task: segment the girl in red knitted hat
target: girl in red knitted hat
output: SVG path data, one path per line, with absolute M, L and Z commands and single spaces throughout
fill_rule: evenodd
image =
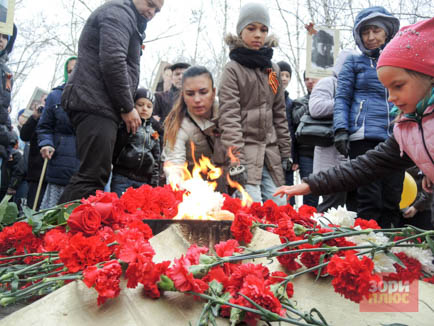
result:
M 434 171 L 434 60 L 432 55 L 434 48 L 434 18 L 402 28 L 382 52 L 377 65 L 377 72 L 380 80 L 389 92 L 389 101 L 393 102 L 400 112 L 394 127 L 393 135 L 374 149 L 359 157 L 349 162 L 303 179 L 303 183 L 295 186 L 283 186 L 278 189 L 274 196 L 285 196 L 303 195 L 311 193 L 320 195 L 349 190 L 359 185 L 368 183 L 380 177 L 388 175 L 393 171 L 403 170 L 415 164 L 424 173 L 423 186 L 424 190 L 433 193 Z

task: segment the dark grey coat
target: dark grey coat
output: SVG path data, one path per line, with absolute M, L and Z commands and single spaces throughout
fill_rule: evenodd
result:
M 96 9 L 87 20 L 80 37 L 78 48 L 78 58 L 74 70 L 69 79 L 62 96 L 62 106 L 68 111 L 80 111 L 103 116 L 119 122 L 121 112 L 130 112 L 134 106 L 134 95 L 139 83 L 141 46 L 144 38 L 144 30 L 146 26 L 146 20 L 137 11 L 131 0 L 113 0 Z

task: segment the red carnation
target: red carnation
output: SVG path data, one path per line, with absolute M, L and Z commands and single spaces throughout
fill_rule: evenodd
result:
M 237 198 L 234 198 L 226 194 L 223 194 L 224 198 L 225 198 L 224 203 L 222 207 L 222 210 L 226 210 L 231 212 L 234 214 L 235 214 L 242 208 L 242 204 L 241 199 Z
M 101 226 L 101 216 L 95 208 L 90 204 L 82 204 L 73 210 L 67 221 L 68 225 L 73 233 L 81 232 L 86 235 L 94 235 Z
M 66 233 L 63 229 L 56 228 L 49 231 L 44 235 L 43 240 L 43 250 L 49 252 L 57 252 L 63 249 L 68 243 L 69 237 L 70 239 L 70 234 Z
M 237 241 L 246 243 L 247 245 L 252 240 L 253 236 L 251 232 L 251 228 L 253 224 L 253 216 L 243 211 L 239 211 L 235 216 L 234 220 L 231 226 L 231 230 L 232 234 Z
M 376 221 L 372 219 L 371 220 L 367 220 L 360 218 L 358 218 L 355 220 L 354 227 L 359 226 L 360 226 L 361 229 L 381 229 L 381 228 Z
M 276 284 L 277 283 L 281 283 L 288 275 L 285 273 L 280 271 L 276 271 L 271 274 L 269 278 L 266 282 L 266 285 Z M 293 283 L 289 282 L 286 285 L 286 293 L 289 299 L 290 298 L 294 295 Z
M 94 286 L 98 293 L 98 297 L 97 301 L 98 305 L 103 304 L 106 300 L 110 298 L 114 298 L 118 296 L 120 292 L 120 278 L 122 274 L 122 270 L 121 266 L 117 260 L 111 260 L 104 264 L 103 268 L 98 268 L 94 266 L 90 266 L 83 271 L 83 281 L 89 288 Z
M 195 244 L 192 244 L 187 251 L 186 256 L 186 258 L 190 261 L 191 265 L 195 265 L 199 264 L 200 255 L 208 253 L 209 249 L 205 247 L 199 247 Z
M 371 282 L 375 282 L 377 284 L 381 284 L 381 278 L 377 275 L 373 274 L 374 264 L 372 260 L 365 256 L 360 260 L 357 256 L 350 252 L 345 252 L 345 258 L 343 259 L 336 255 L 332 257 L 327 267 L 327 271 L 329 275 L 334 276 L 332 283 L 336 292 L 340 294 L 354 302 L 359 303 L 363 298 L 368 296 L 370 292 Z
M 157 284 L 160 281 L 161 275 L 165 274 L 170 264 L 170 261 L 165 261 L 158 264 L 154 264 L 151 272 L 143 275 L 140 281 L 141 285 L 143 283 L 145 295 L 150 298 L 156 299 L 160 297 L 160 291 Z
M 295 271 L 302 267 L 302 265 L 297 262 L 296 259 L 298 258 L 299 254 L 300 253 L 291 253 L 286 255 L 278 256 L 277 258 L 280 263 L 281 264 L 289 271 Z M 285 250 L 280 250 L 280 252 L 284 252 L 288 250 L 283 249 Z
M 404 268 L 400 265 L 396 263 L 394 265 L 396 273 L 390 273 L 382 278 L 387 281 L 390 280 L 395 280 L 399 281 L 399 280 L 412 282 L 419 279 L 422 275 L 422 266 L 420 262 L 416 259 L 408 256 L 402 252 L 395 254 L 407 268 Z
M 299 208 L 298 212 L 299 216 L 304 219 L 310 219 L 317 211 L 315 207 L 312 207 L 307 205 L 303 205 Z
M 174 259 L 174 266 L 170 268 L 167 272 L 167 276 L 171 278 L 175 286 L 178 290 L 182 292 L 193 291 L 199 293 L 205 292 L 208 288 L 208 284 L 203 281 L 199 279 L 195 279 L 192 273 L 188 269 L 191 265 L 189 260 L 183 256 L 179 259 Z
M 111 252 L 107 245 L 103 242 L 99 236 L 84 237 L 82 233 L 76 233 L 69 241 L 68 245 L 60 251 L 59 256 L 62 261 L 71 273 L 75 273 L 88 267 L 108 260 Z
M 273 232 L 279 235 L 282 241 L 293 241 L 296 237 L 294 230 L 294 224 L 291 219 L 286 213 L 282 212 L 281 216 L 277 222 L 278 226 L 278 228 Z
M 223 241 L 215 245 L 215 250 L 216 254 L 220 257 L 225 257 L 232 256 L 235 252 L 240 253 L 244 250 L 241 248 L 239 248 L 239 244 L 237 240 L 233 239 L 231 239 L 227 241 Z

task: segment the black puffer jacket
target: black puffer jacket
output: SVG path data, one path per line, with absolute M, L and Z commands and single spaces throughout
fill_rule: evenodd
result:
M 80 111 L 103 116 L 119 122 L 121 112 L 130 112 L 134 107 L 134 97 L 139 81 L 141 48 L 144 37 L 144 31 L 146 27 L 146 19 L 140 15 L 131 0 L 116 0 L 108 2 L 95 10 L 88 19 L 81 34 L 78 47 L 78 58 L 74 70 L 69 79 L 62 96 L 62 106 L 68 111 Z
M 309 110 L 309 102 L 310 94 L 306 94 L 306 95 L 297 99 L 293 101 L 292 106 L 290 110 L 292 117 L 292 121 L 294 132 L 296 131 L 301 119 L 303 115 L 308 114 Z M 306 156 L 313 157 L 314 150 L 314 146 L 309 145 L 301 143 L 300 141 L 296 140 L 295 147 L 296 154 L 297 160 L 293 161 L 298 164 L 298 156 Z
M 352 190 L 361 185 L 368 184 L 382 177 L 385 177 L 390 174 L 397 171 L 402 171 L 416 164 L 404 153 L 401 158 L 399 146 L 394 137 L 392 136 L 385 141 L 379 144 L 375 149 L 371 150 L 360 156 L 348 162 L 318 173 L 312 174 L 308 177 L 303 179 L 304 182 L 308 183 L 313 194 L 318 195 L 323 195 L 332 193 Z
M 120 174 L 136 181 L 143 182 L 154 186 L 158 186 L 159 176 L 160 149 L 159 134 L 152 128 L 151 121 L 147 120 L 138 129 L 135 135 L 127 132 L 125 124 L 121 122 L 119 129 L 114 152 L 113 165 L 113 172 Z
M 26 142 L 30 142 L 28 162 L 27 169 L 27 174 L 25 179 L 30 182 L 38 182 L 40 178 L 44 160 L 41 156 L 37 137 L 36 128 L 40 118 L 35 119 L 33 115 L 28 118 L 28 119 L 22 127 L 20 131 L 20 139 Z

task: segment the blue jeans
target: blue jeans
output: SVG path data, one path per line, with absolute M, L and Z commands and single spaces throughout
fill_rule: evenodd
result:
M 264 202 L 270 199 L 274 201 L 277 205 L 282 206 L 286 205 L 286 197 L 281 198 L 279 197 L 273 197 L 273 195 L 277 189 L 277 187 L 274 182 L 268 170 L 264 164 L 262 172 L 262 177 L 261 184 L 259 185 L 246 184 L 245 189 L 252 198 L 254 202 Z
M 133 181 L 135 180 L 129 179 L 129 178 L 119 174 L 113 173 L 111 183 L 111 192 L 115 192 L 120 198 L 122 195 L 129 187 L 138 188 L 144 184 L 143 182 Z
M 313 157 L 307 156 L 299 156 L 299 163 L 300 175 L 301 179 L 302 179 L 309 176 L 309 175 L 313 173 Z M 308 195 L 304 195 L 303 198 L 303 204 L 311 206 L 316 208 L 318 205 L 318 196 L 317 196 L 310 194 Z

